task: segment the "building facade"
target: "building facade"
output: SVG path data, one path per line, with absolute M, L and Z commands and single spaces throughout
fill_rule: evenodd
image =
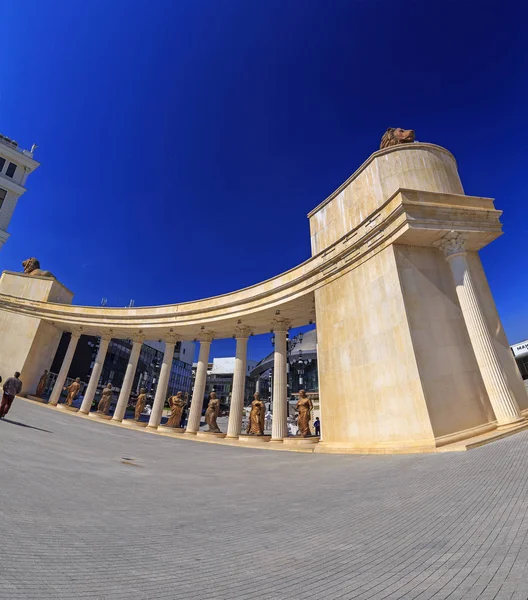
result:
M 26 190 L 25 186 L 28 175 L 38 167 L 39 163 L 33 159 L 33 152 L 36 146 L 33 146 L 31 151 L 19 148 L 18 143 L 5 136 L 0 134 L 0 249 L 10 236 L 7 230 L 15 208 L 19 198 L 24 194 Z
M 235 357 L 223 357 L 221 358 L 214 358 L 212 362 L 208 363 L 206 383 L 204 397 L 204 406 L 205 406 L 211 392 L 215 392 L 222 405 L 226 407 L 230 405 L 233 388 L 233 380 L 235 368 Z M 246 379 L 244 395 L 244 403 L 249 404 L 255 391 L 256 381 L 251 377 L 251 373 L 257 363 L 257 361 L 247 360 L 246 369 Z M 193 363 L 193 378 L 195 378 L 197 363 Z
M 149 397 L 153 397 L 158 382 L 164 351 L 164 343 L 149 341 L 142 344 L 138 362 L 133 382 L 131 395 L 136 396 L 141 388 L 145 388 Z M 115 392 L 119 392 L 122 386 L 133 343 L 129 340 L 112 339 L 109 345 L 101 372 L 99 388 L 110 382 Z M 192 359 L 194 351 L 194 342 L 177 342 L 175 350 L 169 379 L 167 395 L 173 395 L 180 391 L 187 393 L 191 393 L 192 373 Z M 72 379 L 78 377 L 84 382 L 88 382 L 99 347 L 99 338 L 92 336 L 82 336 L 67 376 Z M 64 358 L 69 341 L 69 335 L 64 335 L 61 340 L 51 369 L 51 373 L 57 373 Z
M 528 340 L 526 340 L 517 344 L 510 346 L 521 375 L 523 380 L 528 380 Z

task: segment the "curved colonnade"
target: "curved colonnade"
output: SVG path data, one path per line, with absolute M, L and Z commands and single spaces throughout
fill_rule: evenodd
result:
M 35 387 L 43 368 L 49 368 L 62 331 L 73 333 L 49 403 L 56 406 L 80 335 L 97 335 L 102 339 L 80 412 L 88 414 L 93 401 L 109 341 L 113 338 L 134 341 L 113 421 L 123 420 L 143 340 L 163 340 L 166 346 L 149 426 L 152 430 L 160 425 L 175 345 L 178 340 L 199 340 L 200 351 L 186 434 L 195 435 L 199 430 L 210 346 L 213 338 L 236 337 L 236 357 L 233 390 L 227 436 L 236 439 L 241 432 L 247 340 L 250 335 L 274 331 L 274 405 L 272 442 L 281 442 L 286 436 L 286 335 L 289 328 L 317 321 L 320 393 L 324 441 L 317 450 L 332 452 L 356 452 L 431 451 L 443 444 L 522 419 L 521 411 L 528 407 L 503 348 L 505 338 L 476 252 L 503 232 L 492 199 L 465 196 L 452 154 L 436 145 L 415 143 L 397 146 L 374 153 L 340 188 L 309 214 L 313 256 L 302 264 L 265 282 L 228 294 L 181 304 L 120 309 L 70 305 L 72 294 L 57 281 L 5 271 L 0 282 L 0 335 L 13 337 L 13 322 L 31 331 L 24 351 L 0 358 L 0 367 L 9 371 L 22 360 L 26 394 Z M 450 352 L 466 365 L 463 372 L 454 364 L 442 369 L 449 381 L 455 381 L 453 404 L 442 403 L 437 380 L 427 364 Z M 429 358 L 420 348 L 420 336 L 432 332 L 443 340 L 440 355 L 436 349 Z M 389 356 L 370 343 L 383 339 L 394 354 Z M 426 310 L 434 303 L 443 320 Z M 388 372 L 381 378 L 377 368 Z M 455 334 L 463 326 L 464 334 Z

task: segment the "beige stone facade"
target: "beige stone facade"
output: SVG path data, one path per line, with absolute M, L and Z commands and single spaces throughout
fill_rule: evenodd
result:
M 171 348 L 177 339 L 202 340 L 200 360 L 207 364 L 211 339 L 277 331 L 279 338 L 287 328 L 317 321 L 322 440 L 314 450 L 318 452 L 383 452 L 432 451 L 446 444 L 522 420 L 521 411 L 528 409 L 528 399 L 509 348 L 477 252 L 503 233 L 492 199 L 464 195 L 454 158 L 447 150 L 431 144 L 405 144 L 376 152 L 333 194 L 309 214 L 313 256 L 303 264 L 266 282 L 228 294 L 185 304 L 123 309 L 72 306 L 70 297 L 56 287 L 42 294 L 37 278 L 28 286 L 24 276 L 5 273 L 0 284 L 0 330 L 15 347 L 14 329 L 28 331 L 27 347 L 35 344 L 41 354 L 27 381 L 34 386 L 33 375 L 50 366 L 56 346 L 45 341 L 64 330 L 113 338 L 166 340 Z M 286 364 L 276 345 L 274 388 L 275 404 L 272 442 L 275 448 L 285 435 Z M 197 373 L 188 427 L 189 435 L 198 432 L 202 381 Z M 238 403 L 228 430 L 232 441 L 240 432 Z M 161 411 L 155 410 L 149 422 L 149 430 L 158 427 Z M 241 341 L 238 356 L 241 363 L 245 360 L 245 345 Z M 155 396 L 162 402 L 166 389 Z M 35 322 L 50 331 L 35 329 Z M 122 420 L 122 403 L 116 421 Z

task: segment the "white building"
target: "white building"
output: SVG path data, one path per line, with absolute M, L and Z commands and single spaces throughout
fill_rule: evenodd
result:
M 515 345 L 510 346 L 523 380 L 528 380 L 528 339 Z
M 26 191 L 25 185 L 28 175 L 38 167 L 40 163 L 33 159 L 33 152 L 35 146 L 32 147 L 32 151 L 23 150 L 18 147 L 18 143 L 0 134 L 0 249 L 10 236 L 7 230 L 19 197 Z
M 223 404 L 230 404 L 232 389 L 235 364 L 235 357 L 223 357 L 219 358 L 215 358 L 208 365 L 205 395 L 207 399 L 209 394 L 214 391 Z M 258 361 L 247 360 L 246 371 L 245 402 L 248 403 L 252 396 L 255 390 L 255 381 L 250 378 L 251 373 Z M 196 368 L 196 363 L 193 363 L 193 371 L 195 374 Z

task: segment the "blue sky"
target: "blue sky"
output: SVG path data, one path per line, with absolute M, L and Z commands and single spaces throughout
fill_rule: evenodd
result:
M 505 235 L 480 253 L 510 342 L 528 338 L 528 320 L 525 257 L 527 185 L 526 160 L 527 51 L 524 39 L 527 10 L 522 2 L 355 0 L 111 0 L 30 2 L 3 4 L 0 79 L 0 131 L 28 149 L 34 141 L 39 145 L 35 157 L 43 164 L 31 177 L 10 226 L 12 237 L 0 252 L 0 269 L 19 270 L 22 259 L 35 255 L 74 292 L 76 304 L 98 304 L 105 296 L 110 306 L 167 304 L 228 292 L 263 280 L 295 266 L 310 256 L 307 213 L 345 180 L 377 147 L 386 126 L 415 128 L 418 140 L 443 145 L 455 154 L 466 193 L 496 198 L 496 207 L 502 210 Z M 260 358 L 270 347 L 261 335 L 250 340 L 250 358 Z M 214 342 L 214 355 L 233 355 L 234 340 Z

